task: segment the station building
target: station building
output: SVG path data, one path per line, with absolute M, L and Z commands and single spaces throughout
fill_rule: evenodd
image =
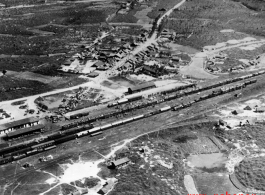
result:
M 14 121 L 0 125 L 0 134 L 2 134 L 10 132 L 16 129 L 24 128 L 33 126 L 39 124 L 39 119 L 34 117 L 30 117 L 30 118 L 21 119 L 21 120 Z

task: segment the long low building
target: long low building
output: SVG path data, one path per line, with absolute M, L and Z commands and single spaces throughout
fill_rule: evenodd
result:
M 15 129 L 23 128 L 33 126 L 39 124 L 39 119 L 34 117 L 30 117 L 30 118 L 21 119 L 21 120 L 14 121 L 0 125 L 0 134 L 8 133 L 9 132 Z
M 10 132 L 6 134 L 8 140 L 9 139 L 16 138 L 22 136 L 34 133 L 38 131 L 42 131 L 43 130 L 45 126 L 43 124 L 39 124 L 37 125 L 21 129 L 19 129 L 13 132 Z
M 150 82 L 148 83 L 147 83 L 136 86 L 128 88 L 128 93 L 130 94 L 135 93 L 140 91 L 149 89 L 157 87 L 156 86 L 154 82 Z

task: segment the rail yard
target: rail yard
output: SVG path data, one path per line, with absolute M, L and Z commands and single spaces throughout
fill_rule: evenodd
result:
M 4 164 L 24 158 L 39 153 L 56 148 L 57 145 L 85 136 L 96 136 L 103 133 L 107 130 L 119 126 L 135 121 L 150 117 L 164 112 L 173 111 L 178 111 L 192 106 L 198 102 L 213 98 L 225 94 L 242 89 L 257 82 L 257 79 L 251 79 L 264 74 L 265 74 L 265 71 L 260 71 L 255 73 L 218 82 L 219 83 L 201 87 L 193 85 L 189 85 L 178 88 L 161 92 L 162 94 L 166 94 L 165 98 L 162 100 L 150 102 L 142 105 L 119 111 L 109 113 L 105 113 L 91 118 L 84 115 L 70 116 L 70 120 L 82 117 L 82 121 L 74 122 L 62 126 L 58 129 L 51 130 L 53 133 L 47 136 L 43 136 L 40 140 L 25 144 L 21 143 L 10 147 L 2 148 L 0 151 L 1 158 L 0 163 Z M 159 104 L 188 96 L 194 94 L 200 93 L 203 92 L 209 92 L 204 95 L 200 96 L 196 99 L 192 99 L 189 102 L 162 107 L 146 113 L 121 120 L 115 121 L 111 123 L 107 123 L 101 126 L 95 126 L 92 124 L 99 120 L 104 122 L 105 119 L 128 113 L 134 110 L 146 108 L 159 105 Z M 141 96 L 134 97 L 136 98 L 119 100 L 116 104 L 107 105 L 110 107 L 128 103 L 141 99 Z M 10 140 L 10 135 L 14 132 L 6 133 L 6 138 Z M 20 132 L 22 137 L 24 135 L 23 131 L 18 131 L 16 137 L 19 137 L 19 132 Z M 194 89 L 187 89 L 192 87 Z

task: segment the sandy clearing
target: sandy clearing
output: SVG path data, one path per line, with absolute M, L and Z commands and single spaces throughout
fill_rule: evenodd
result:
M 107 159 L 114 155 L 117 151 L 121 149 L 129 143 L 136 138 L 131 138 L 133 139 L 127 139 L 121 142 L 111 145 L 111 152 L 103 158 L 95 161 L 82 161 L 82 159 L 81 159 L 77 162 L 73 163 L 61 164 L 59 164 L 65 172 L 60 176 L 58 177 L 50 173 L 51 177 L 50 179 L 46 180 L 47 184 L 48 182 L 52 183 L 56 178 L 59 182 L 54 186 L 44 192 L 43 192 L 38 195 L 44 195 L 49 192 L 53 189 L 60 185 L 64 183 L 70 184 L 72 182 L 77 180 L 81 180 L 84 178 L 88 178 L 90 177 L 97 178 L 100 180 L 99 184 L 95 187 L 91 189 L 88 189 L 88 194 L 93 195 L 98 195 L 98 193 L 97 193 L 103 186 L 103 185 L 108 181 L 98 176 L 98 174 L 101 170 L 101 168 L 99 168 L 99 164 L 104 162 L 106 158 Z
M 167 46 L 169 46 L 173 51 L 174 53 L 174 51 L 179 53 L 182 52 L 189 54 L 195 54 L 199 52 L 198 50 L 188 46 L 185 46 L 170 42 L 170 43 L 167 44 Z
M 239 59 L 239 61 L 245 64 L 249 64 L 249 60 L 247 59 Z
M 236 32 L 232 29 L 225 29 L 220 31 L 222 33 L 227 33 Z
M 180 73 L 184 75 L 190 76 L 194 78 L 203 79 L 213 79 L 218 77 L 209 73 L 204 70 L 205 54 L 206 53 L 198 53 L 194 58 L 193 56 L 191 63 L 187 66 L 186 66 L 180 68 Z
M 238 40 L 232 39 L 234 40 L 228 40 L 227 43 L 230 44 L 239 44 L 241 42 Z
M 258 66 L 260 67 L 264 67 L 265 65 L 265 53 L 263 54 L 261 54 L 259 59 L 258 60 Z
M 142 74 L 138 74 L 140 75 L 130 75 L 131 78 L 136 79 L 142 81 L 151 81 L 157 79 L 153 77 L 148 75 Z
M 57 77 L 47 76 L 44 75 L 31 72 L 25 71 L 27 72 L 19 72 L 13 71 L 9 71 L 8 70 L 7 75 L 13 76 L 17 78 L 28 80 L 32 80 L 41 82 L 46 84 L 50 84 L 49 83 L 57 80 L 61 78 Z
M 187 190 L 189 194 L 199 194 L 195 186 L 194 181 L 191 175 L 185 175 L 184 178 L 184 184 L 186 188 L 186 190 Z

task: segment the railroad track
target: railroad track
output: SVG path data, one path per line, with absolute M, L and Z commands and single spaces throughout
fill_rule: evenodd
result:
M 68 141 L 81 137 L 85 136 L 90 135 L 90 136 L 97 135 L 110 128 L 122 125 L 127 123 L 145 118 L 164 112 L 171 110 L 178 110 L 186 108 L 199 101 L 201 101 L 214 97 L 237 90 L 245 86 L 256 82 L 256 80 L 248 81 L 244 80 L 246 79 L 254 77 L 265 73 L 265 71 L 261 71 L 259 72 L 244 76 L 226 80 L 213 85 L 208 86 L 199 88 L 179 94 L 175 95 L 175 97 L 169 97 L 167 101 L 169 101 L 175 98 L 177 98 L 194 94 L 203 91 L 222 86 L 235 82 L 243 80 L 246 82 L 242 84 L 232 87 L 232 90 L 228 89 L 227 91 L 222 91 L 222 90 L 214 94 L 209 94 L 197 100 L 192 101 L 185 105 L 179 105 L 169 106 L 147 113 L 140 115 L 127 119 L 121 121 L 117 121 L 113 123 L 98 127 L 95 127 L 89 130 L 85 130 L 80 132 L 77 132 L 73 129 L 72 134 L 62 135 L 66 137 L 65 140 L 63 137 L 57 139 L 61 139 L 64 140 L 58 143 L 60 144 L 67 141 Z M 16 159 L 12 156 L 5 159 L 0 159 L 0 164 L 4 164 L 12 161 L 27 157 L 29 155 L 25 154 L 23 154 Z M 43 146 L 44 151 L 46 146 L 45 144 L 45 140 L 43 144 Z M 51 140 L 48 141 L 49 137 L 48 135 L 47 140 L 47 142 L 50 142 Z M 25 150 L 20 151 L 25 153 Z M 54 146 L 56 144 L 56 140 L 55 138 L 55 142 Z M 153 104 L 151 104 L 147 106 L 151 106 Z M 161 102 L 157 102 L 157 104 L 159 103 Z M 105 117 L 103 118 L 107 118 L 109 117 Z M 91 122 L 93 121 L 89 121 L 87 122 Z

